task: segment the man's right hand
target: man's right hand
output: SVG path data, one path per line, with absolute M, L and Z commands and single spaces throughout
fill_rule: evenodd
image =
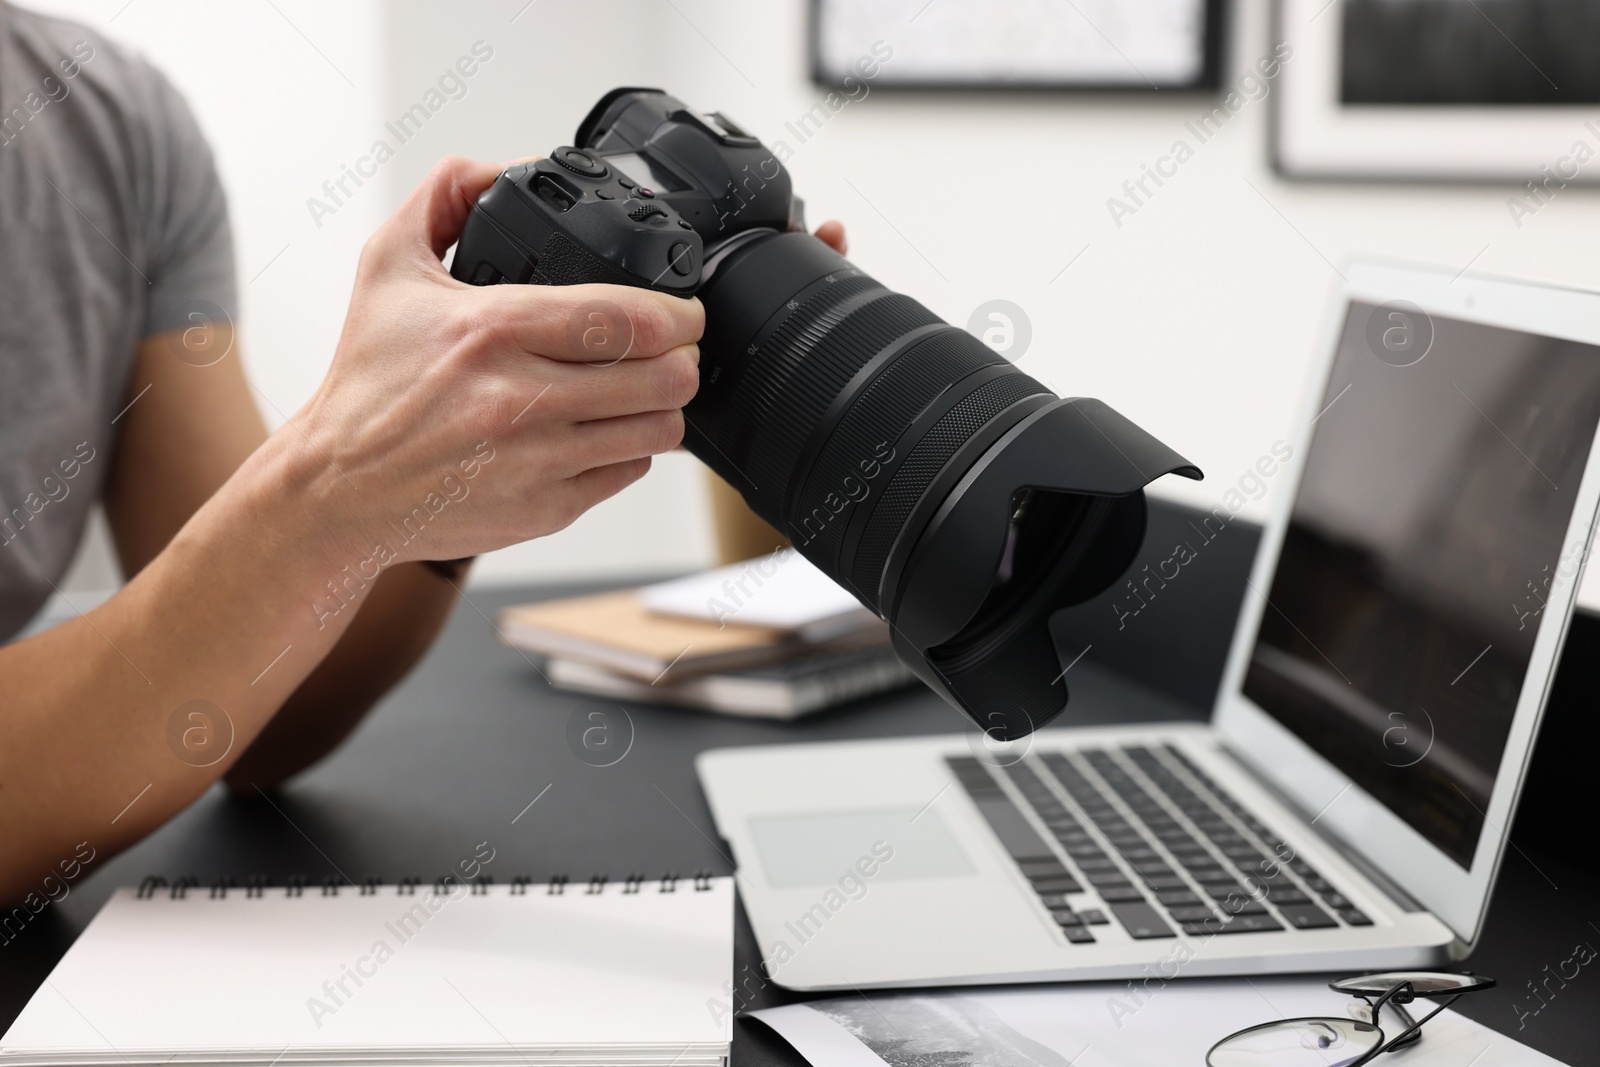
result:
M 451 158 L 440 163 L 364 247 L 351 305 L 330 372 L 283 442 L 299 451 L 296 466 L 307 478 L 327 545 L 353 560 L 370 558 L 377 544 L 391 548 L 396 561 L 464 557 L 554 532 L 647 472 L 651 456 L 675 448 L 684 433 L 681 409 L 695 394 L 704 317 L 700 301 L 622 286 L 465 285 L 450 277 L 440 258 L 458 236 L 476 199 L 494 180 L 501 166 Z

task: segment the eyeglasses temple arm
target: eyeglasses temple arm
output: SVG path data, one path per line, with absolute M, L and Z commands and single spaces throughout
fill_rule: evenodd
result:
M 1419 1020 L 1414 1021 L 1410 1027 L 1385 1044 L 1382 1051 L 1393 1051 L 1407 1043 L 1411 1040 L 1413 1035 L 1418 1035 L 1423 1025 L 1457 1000 L 1463 994 L 1457 993 L 1448 998 L 1440 1001 L 1435 1009 Z M 1394 1005 L 1398 1010 L 1399 1005 Z

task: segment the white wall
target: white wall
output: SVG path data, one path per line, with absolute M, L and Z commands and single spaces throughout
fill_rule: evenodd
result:
M 874 93 L 837 114 L 789 162 L 813 223 L 834 216 L 847 221 L 856 263 L 959 324 L 985 299 L 1009 298 L 1029 313 L 1035 337 L 1020 366 L 1062 393 L 1099 396 L 1198 462 L 1209 474 L 1202 484 L 1167 478 L 1154 492 L 1210 507 L 1290 426 L 1338 276 L 1330 263 L 1373 254 L 1593 288 L 1600 286 L 1600 193 L 1572 188 L 1518 229 L 1504 206 L 1509 189 L 1296 184 L 1279 181 L 1266 165 L 1267 102 L 1251 102 L 1136 214 L 1115 225 L 1105 203 L 1214 103 L 1194 97 L 959 96 Z M 473 95 L 389 171 L 398 195 L 443 150 L 507 159 L 562 144 L 598 94 L 617 84 L 662 85 L 698 107 L 723 110 L 766 139 L 773 139 L 824 95 L 806 76 L 805 0 L 605 0 L 577 5 L 534 4 L 511 22 L 526 0 L 477 4 L 470 15 L 441 4 L 412 0 L 389 7 L 390 106 L 410 104 L 433 72 L 479 36 L 498 50 Z M 691 464 L 672 463 L 564 535 L 508 552 L 503 573 L 685 564 L 696 559 L 701 491 Z M 1267 0 L 1241 0 L 1236 7 L 1224 81 L 1231 81 L 1269 51 Z M 1249 504 L 1246 515 L 1264 518 L 1270 499 Z
M 1570 188 L 1518 230 L 1504 206 L 1509 189 L 1292 184 L 1278 181 L 1266 167 L 1266 102 L 1250 103 L 1135 215 L 1114 226 L 1105 203 L 1211 105 L 1193 96 L 923 95 L 875 92 L 836 115 L 789 163 L 814 222 L 837 216 L 849 224 L 855 262 L 960 324 L 981 301 L 1001 296 L 1024 307 L 1035 335 L 1021 366 L 1062 393 L 1099 396 L 1197 461 L 1210 477 L 1198 485 L 1168 478 L 1155 491 L 1208 507 L 1288 429 L 1337 276 L 1331 265 L 1363 252 L 1592 288 L 1600 287 L 1600 193 Z M 414 0 L 347 7 L 274 0 L 359 86 L 353 91 L 269 8 L 253 3 L 178 9 L 164 0 L 135 0 L 113 27 L 131 37 L 158 35 L 148 46 L 189 89 L 223 156 L 241 236 L 241 275 L 246 280 L 286 242 L 291 249 L 246 291 L 246 348 L 253 376 L 286 412 L 310 393 L 327 363 L 359 239 L 445 151 L 505 160 L 562 144 L 596 96 L 616 84 L 662 85 L 705 110 L 721 109 L 770 139 L 823 95 L 806 77 L 804 0 L 588 0 L 581 4 L 495 0 L 469 5 Z M 694 461 L 681 454 L 562 534 L 499 554 L 478 572 L 481 579 L 686 568 L 709 559 L 702 487 Z M 443 109 L 350 208 L 316 231 L 302 203 L 479 38 L 496 49 L 463 98 Z M 1230 80 L 1267 51 L 1267 0 L 1240 0 L 1224 79 Z M 124 0 L 78 0 L 69 6 L 104 17 Z
M 376 125 L 385 74 L 380 64 L 379 0 L 347 0 L 336 5 L 305 0 L 204 4 L 157 0 L 23 0 L 29 6 L 77 20 L 150 56 L 185 93 L 214 147 L 229 194 L 241 304 L 242 354 L 269 426 L 277 426 L 309 397 L 331 361 L 362 241 L 387 211 L 381 193 L 362 198 L 317 229 L 304 202 Z M 117 573 L 107 551 L 103 524 L 98 523 L 65 586 L 69 590 L 103 589 L 117 581 Z

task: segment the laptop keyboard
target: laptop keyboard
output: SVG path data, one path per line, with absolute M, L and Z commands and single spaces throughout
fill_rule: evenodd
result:
M 1173 746 L 1127 746 L 1041 754 L 1042 774 L 1028 760 L 997 768 L 971 757 L 949 757 L 947 763 L 1071 943 L 1094 943 L 1094 927 L 1114 919 L 1134 939 L 1198 936 L 1372 925 L 1370 920 L 1283 841 Z M 999 782 L 1007 778 L 1067 856 L 1065 864 Z M 1094 891 L 1105 909 L 1070 904 L 1068 896 Z

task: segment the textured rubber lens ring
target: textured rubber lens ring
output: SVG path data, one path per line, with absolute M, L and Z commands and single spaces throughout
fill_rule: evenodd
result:
M 888 607 L 879 603 L 881 581 L 892 549 L 913 509 L 956 452 L 1000 413 L 1026 397 L 1049 392 L 1043 385 L 1021 371 L 989 379 L 960 401 L 927 432 L 899 465 L 868 521 L 849 568 L 850 580 L 856 592 L 882 613 Z
M 837 511 L 840 499 L 851 512 L 879 500 L 890 481 L 894 463 L 914 444 L 899 441 L 904 433 L 930 404 L 973 371 L 1002 361 L 981 345 L 972 346 L 969 334 L 951 327 L 915 344 L 895 358 L 852 400 L 817 458 L 783 531 L 816 564 L 827 569 L 837 567 L 848 523 L 848 513 Z
M 782 322 L 751 356 L 733 396 L 717 446 L 731 456 L 744 457 L 743 468 L 753 486 L 757 512 L 780 515 L 799 458 L 820 419 L 862 365 L 903 334 L 939 319 L 911 298 L 890 292 L 870 279 L 858 276 L 825 287 Z

